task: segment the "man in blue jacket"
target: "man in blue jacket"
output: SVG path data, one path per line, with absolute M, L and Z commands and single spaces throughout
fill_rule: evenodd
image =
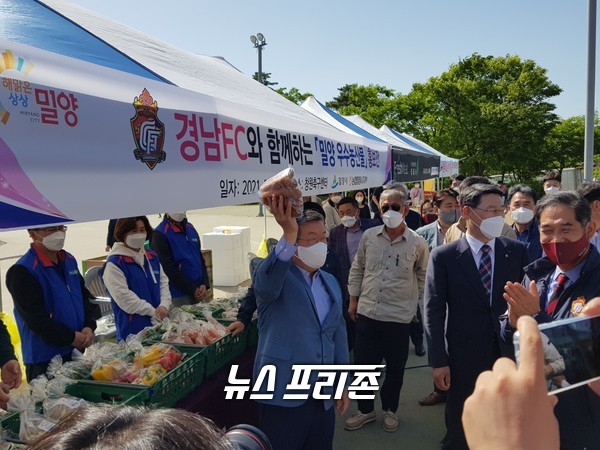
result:
M 173 306 L 198 303 L 204 299 L 210 286 L 205 262 L 201 250 L 199 234 L 192 224 L 188 222 L 185 212 L 172 212 L 164 214 L 163 220 L 155 229 L 152 236 L 151 247 L 158 255 L 161 264 L 165 273 L 169 279 L 169 284 Z
M 64 361 L 70 360 L 74 348 L 82 350 L 90 346 L 94 341 L 95 320 L 98 316 L 98 307 L 89 301 L 93 297 L 86 288 L 74 257 L 63 249 L 67 226 L 53 226 L 27 230 L 33 241 L 29 250 L 8 271 L 6 277 L 6 285 L 12 296 L 15 308 L 15 316 L 21 339 L 23 357 L 28 381 L 46 372 L 50 360 L 57 355 L 61 355 Z
M 519 317 L 525 315 L 533 316 L 539 324 L 578 316 L 587 302 L 600 295 L 600 254 L 590 241 L 595 232 L 595 226 L 591 220 L 590 205 L 584 198 L 572 192 L 559 192 L 545 195 L 535 207 L 535 216 L 539 224 L 541 245 L 546 255 L 524 268 L 526 276 L 522 284 L 508 282 L 504 296 L 509 305 L 508 316 L 502 322 L 502 337 L 508 343 L 512 343 L 512 337 Z M 600 399 L 586 385 L 559 394 L 555 414 L 559 421 L 561 445 L 564 449 L 600 448 Z M 569 366 L 563 374 L 569 379 Z
M 259 317 L 259 339 L 254 369 L 255 382 L 263 366 L 274 366 L 276 370 L 274 391 L 268 391 L 266 382 L 262 383 L 259 393 L 273 398 L 258 400 L 260 406 L 260 427 L 268 436 L 275 450 L 292 450 L 296 449 L 327 450 L 332 448 L 335 420 L 333 399 L 315 399 L 312 392 L 304 392 L 308 398 L 294 399 L 284 398 L 288 384 L 292 382 L 293 364 L 321 365 L 348 364 L 349 360 L 345 324 L 343 319 L 341 291 L 336 279 L 329 274 L 319 270 L 325 262 L 327 251 L 324 217 L 313 211 L 306 211 L 297 219 L 292 216 L 291 202 L 286 202 L 281 195 L 265 202 L 282 228 L 284 233 L 275 250 L 257 267 L 253 281 L 257 300 Z M 336 406 L 340 414 L 344 414 L 349 404 L 349 399 L 346 392 L 342 399 L 336 400 Z M 317 371 L 312 370 L 307 384 L 312 388 L 316 386 Z

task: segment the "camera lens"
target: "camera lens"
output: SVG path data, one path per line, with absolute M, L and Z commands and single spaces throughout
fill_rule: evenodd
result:
M 252 425 L 240 424 L 232 427 L 225 433 L 224 437 L 239 450 L 272 450 L 272 447 L 266 435 L 260 430 Z

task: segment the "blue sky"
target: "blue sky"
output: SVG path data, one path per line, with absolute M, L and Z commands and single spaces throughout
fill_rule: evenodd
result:
M 144 2 L 128 0 L 73 0 L 73 2 L 182 48 L 196 53 L 223 57 L 243 72 L 250 75 L 257 71 L 257 54 L 248 37 L 261 31 L 268 41 L 263 54 L 263 72 L 271 72 L 271 80 L 279 83 L 278 87 L 296 87 L 302 92 L 311 92 L 324 103 L 338 95 L 338 88 L 346 84 L 380 84 L 402 93 L 409 92 L 413 83 L 422 82 L 447 70 L 449 65 L 476 52 L 485 55 L 502 56 L 516 54 L 547 69 L 549 78 L 563 89 L 563 93 L 554 99 L 557 113 L 564 118 L 584 114 L 586 105 L 587 0 L 454 0 L 417 0 L 371 1 L 307 0 L 296 2 L 281 0 L 244 1 L 240 0 L 182 0 L 166 1 L 148 0 Z

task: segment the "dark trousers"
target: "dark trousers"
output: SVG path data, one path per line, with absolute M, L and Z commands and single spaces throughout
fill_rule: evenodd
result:
M 416 348 L 424 348 L 424 333 L 422 316 L 420 306 L 417 306 L 416 320 L 413 320 L 410 324 L 410 337 L 413 344 Z
M 472 343 L 449 344 L 451 386 L 448 392 L 445 413 L 445 420 L 447 432 L 442 442 L 442 449 L 447 450 L 468 450 L 467 444 L 462 423 L 462 415 L 465 400 L 473 393 L 478 375 L 487 370 L 491 370 L 495 361 L 501 356 L 499 343 L 495 340 L 486 342 Z
M 359 314 L 356 324 L 356 336 L 354 353 L 356 364 L 380 364 L 385 357 L 386 364 L 385 377 L 380 392 L 383 411 L 389 410 L 395 413 L 398 409 L 399 397 L 403 382 L 404 371 L 408 357 L 410 327 L 410 323 L 385 322 L 371 319 Z M 374 410 L 374 400 L 358 400 L 358 407 L 361 413 L 368 413 Z M 368 390 L 363 393 L 368 394 Z
M 323 400 L 316 400 L 310 397 L 305 403 L 297 407 L 285 407 L 263 404 L 259 404 L 259 427 L 268 437 L 274 450 L 331 450 L 333 446 L 333 440 L 335 425 L 335 410 L 334 406 L 325 411 Z

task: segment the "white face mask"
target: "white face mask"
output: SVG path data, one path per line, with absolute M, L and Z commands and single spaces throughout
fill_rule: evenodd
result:
M 346 228 L 350 228 L 352 227 L 356 224 L 357 218 L 355 217 L 349 216 L 345 216 L 341 218 L 342 225 L 343 224 Z
M 342 197 L 338 195 L 331 197 L 331 201 L 336 204 L 340 201 Z
M 404 221 L 404 216 L 400 213 L 391 209 L 382 215 L 382 219 L 385 225 L 390 229 L 394 229 L 400 226 Z
M 176 222 L 180 222 L 185 218 L 186 214 L 185 210 L 184 212 L 177 212 L 167 213 L 167 214 L 172 220 Z
M 57 231 L 42 238 L 42 243 L 48 250 L 53 251 L 59 251 L 63 249 L 66 236 L 66 233 L 63 231 Z
M 492 239 L 501 236 L 504 225 L 504 218 L 500 216 L 497 216 L 489 218 L 483 219 L 479 225 L 480 230 L 484 236 L 485 236 L 489 239 Z M 479 218 L 480 218 L 475 212 L 471 209 L 472 212 Z
M 359 204 L 363 202 L 364 201 L 364 197 L 362 196 L 356 196 L 355 199 Z
M 521 224 L 526 224 L 533 220 L 534 214 L 532 210 L 524 207 L 521 207 L 516 209 L 511 212 L 511 216 L 516 223 Z
M 555 186 L 550 186 L 545 188 L 544 189 L 545 193 L 549 194 L 552 193 L 557 192 L 561 189 L 559 187 Z
M 129 235 L 125 237 L 125 243 L 131 248 L 136 249 L 140 249 L 143 247 L 147 237 L 146 233 L 137 233 Z
M 307 247 L 298 246 L 297 251 L 297 255 L 300 260 L 308 266 L 314 269 L 318 269 L 322 267 L 325 263 L 327 255 L 327 243 L 319 242 L 311 246 Z

